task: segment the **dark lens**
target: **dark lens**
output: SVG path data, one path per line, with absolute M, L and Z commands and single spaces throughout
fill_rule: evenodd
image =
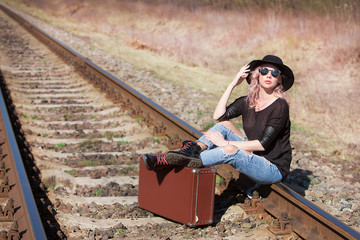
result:
M 279 76 L 280 75 L 280 71 L 275 69 L 276 70 L 272 70 L 271 72 L 273 77 L 275 77 L 275 78 Z
M 264 76 L 268 74 L 269 70 L 266 68 L 260 68 L 259 71 L 263 76 L 264 74 Z

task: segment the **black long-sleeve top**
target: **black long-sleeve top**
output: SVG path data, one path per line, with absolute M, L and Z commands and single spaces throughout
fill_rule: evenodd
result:
M 266 149 L 263 151 L 257 151 L 253 153 L 264 157 L 271 162 L 276 165 L 284 178 L 289 173 L 292 156 L 290 141 L 290 128 L 289 107 L 286 101 L 279 98 L 266 108 L 259 111 L 255 111 L 255 108 L 250 108 L 246 95 L 237 99 L 227 107 L 226 112 L 218 119 L 219 121 L 228 120 L 242 115 L 243 126 L 248 140 L 257 140 L 261 141 L 264 137 L 265 129 L 272 129 L 275 136 L 272 136 L 271 142 L 262 147 Z

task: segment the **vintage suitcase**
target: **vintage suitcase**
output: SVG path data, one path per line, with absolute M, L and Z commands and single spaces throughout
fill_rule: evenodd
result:
M 140 207 L 171 220 L 185 224 L 192 227 L 202 225 L 207 225 L 213 223 L 214 201 L 216 170 L 213 168 L 183 168 L 179 167 L 173 168 L 166 168 L 156 171 L 149 171 L 145 166 L 142 159 L 140 161 L 139 184 L 138 203 Z

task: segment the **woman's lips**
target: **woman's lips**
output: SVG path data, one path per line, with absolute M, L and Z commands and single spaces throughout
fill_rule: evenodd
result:
M 267 84 L 271 84 L 271 81 L 268 80 L 264 82 Z

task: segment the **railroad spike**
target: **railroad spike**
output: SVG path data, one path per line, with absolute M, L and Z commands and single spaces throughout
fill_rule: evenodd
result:
M 181 147 L 181 143 L 182 143 L 180 138 L 178 134 L 175 134 L 173 137 L 169 138 L 167 142 L 167 146 L 171 149 L 174 149 L 178 147 L 180 148 Z
M 115 104 L 120 103 L 123 101 L 122 98 L 122 96 L 120 92 L 116 92 L 115 94 L 114 92 L 113 100 Z
M 274 219 L 270 225 L 269 226 L 269 230 L 276 235 L 286 235 L 291 234 L 292 230 L 293 232 L 291 222 L 286 212 L 284 212 L 280 215 L 282 216 L 278 219 Z
M 6 168 L 5 163 L 4 161 L 0 161 L 0 180 L 4 179 L 6 174 Z
M 18 222 L 16 221 L 15 220 L 11 227 L 8 233 L 8 239 L 14 240 L 18 240 L 20 239 L 20 235 L 18 229 Z
M 7 217 L 8 220 L 13 220 L 14 216 L 14 211 L 15 213 L 14 206 L 14 200 L 11 198 L 10 197 L 4 209 L 4 217 Z
M 247 198 L 244 200 L 244 204 L 241 204 L 241 206 L 247 214 L 263 214 L 265 210 L 264 211 L 264 206 L 259 194 L 257 191 L 255 191 L 253 192 L 253 196 L 251 199 Z
M 149 126 L 151 122 L 150 114 L 147 112 L 145 115 L 145 117 L 144 122 Z
M 10 190 L 9 181 L 8 177 L 6 175 L 5 177 L 1 183 L 0 188 L 0 197 L 8 197 L 8 194 Z

